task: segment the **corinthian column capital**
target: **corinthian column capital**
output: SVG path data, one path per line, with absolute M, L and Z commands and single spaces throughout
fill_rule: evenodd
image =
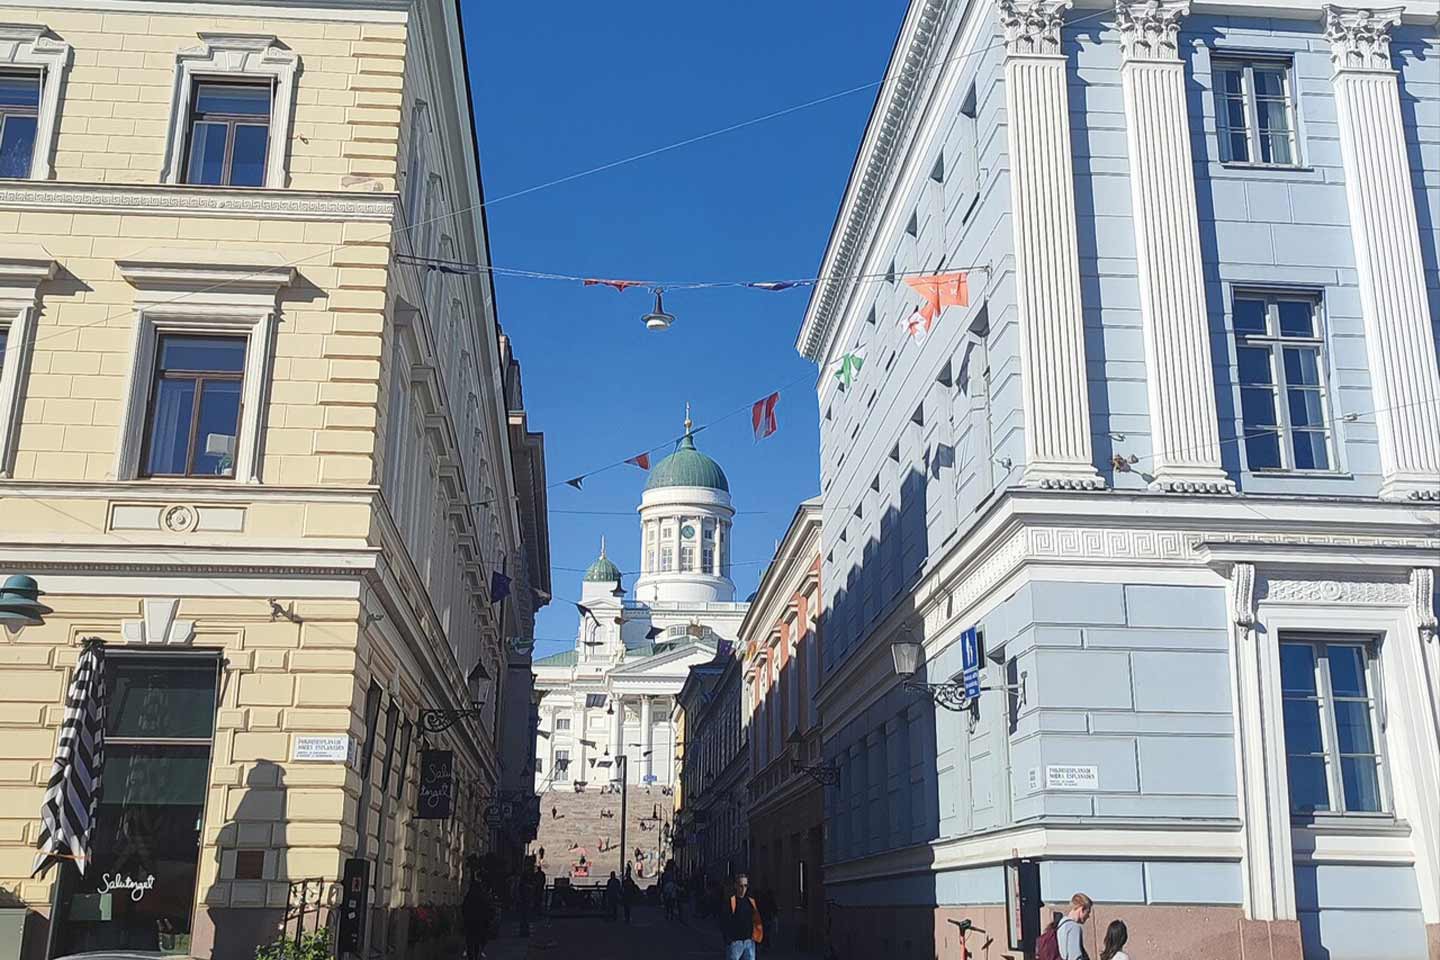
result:
M 1137 60 L 1179 62 L 1177 38 L 1181 19 L 1190 12 L 1190 0 L 1116 0 L 1117 21 L 1121 32 L 1122 57 L 1124 61 Z
M 1073 5 L 1072 0 L 999 0 L 999 17 L 1004 34 L 1007 55 L 1059 55 L 1061 51 L 1061 30 L 1064 24 L 1065 13 Z
M 1390 30 L 1401 22 L 1402 7 L 1374 9 L 1345 7 L 1328 3 L 1324 6 L 1325 36 L 1332 46 L 1331 59 L 1335 70 L 1393 70 L 1390 55 Z

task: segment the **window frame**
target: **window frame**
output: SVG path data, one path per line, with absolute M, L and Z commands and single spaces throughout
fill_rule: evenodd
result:
M 1217 52 L 1211 60 L 1212 106 L 1215 112 L 1217 159 L 1224 166 L 1284 169 L 1301 168 L 1305 166 L 1302 153 L 1293 59 L 1286 57 L 1253 55 L 1241 53 Z M 1254 72 L 1257 67 L 1279 71 L 1284 85 L 1283 95 L 1288 129 L 1291 158 L 1289 162 L 1266 161 L 1260 158 L 1261 133 L 1259 123 L 1258 98 L 1254 82 Z M 1240 71 L 1246 120 L 1245 137 L 1248 156 L 1243 160 L 1227 156 L 1230 149 L 1225 132 L 1231 129 L 1223 119 L 1222 103 L 1228 96 L 1220 91 L 1220 73 L 1227 71 Z
M 1236 416 L 1239 423 L 1240 448 L 1247 472 L 1257 475 L 1295 474 L 1309 476 L 1335 475 L 1342 472 L 1339 462 L 1341 450 L 1336 429 L 1337 418 L 1331 393 L 1323 295 L 1317 290 L 1235 286 L 1231 291 L 1228 306 L 1235 361 L 1235 388 L 1241 402 L 1236 404 Z M 1328 464 L 1324 467 L 1302 467 L 1296 465 L 1294 443 L 1296 429 L 1292 423 L 1289 402 L 1290 383 L 1285 368 L 1284 351 L 1287 346 L 1316 350 L 1317 391 L 1320 399 L 1322 433 Z M 1247 387 L 1241 380 L 1240 351 L 1245 348 L 1266 350 L 1269 358 L 1276 419 L 1275 432 L 1281 463 L 1277 466 L 1256 466 L 1250 463 L 1249 441 L 1253 430 L 1244 417 L 1243 392 Z M 1280 328 L 1279 305 L 1281 301 L 1309 302 L 1312 307 L 1313 335 L 1308 337 L 1286 336 Z M 1265 304 L 1266 328 L 1264 333 L 1242 332 L 1236 324 L 1236 303 L 1240 300 L 1259 300 Z M 1298 429 L 1307 433 L 1318 432 L 1306 425 Z
M 36 128 L 32 144 L 31 155 L 24 175 L 15 177 L 0 177 L 0 180 L 30 180 L 35 164 L 35 155 L 39 149 L 39 127 L 43 110 L 44 90 L 44 69 L 26 68 L 16 69 L 0 68 L 0 77 L 23 77 L 34 80 L 36 87 L 36 104 L 33 108 L 29 107 L 0 105 L 0 141 L 3 141 L 3 133 L 4 125 L 11 116 L 35 118 Z
M 245 421 L 244 380 L 247 363 L 242 361 L 240 372 L 185 370 L 164 370 L 161 365 L 160 354 L 166 337 L 189 339 L 220 339 L 241 341 L 246 352 L 251 346 L 247 337 L 229 336 L 216 337 L 212 334 L 165 331 L 155 337 L 148 398 L 146 404 L 141 443 L 139 479 L 229 480 L 234 478 L 234 463 L 231 475 L 193 473 L 199 429 L 200 406 L 203 400 L 205 383 L 214 381 L 237 382 L 242 386 L 236 420 L 237 454 L 240 425 Z M 180 474 L 152 473 L 148 466 L 154 445 L 153 420 L 160 383 L 167 379 L 191 380 L 196 386 L 191 404 L 191 416 L 186 456 L 186 471 Z
M 266 139 L 265 157 L 262 163 L 262 184 L 241 184 L 240 188 L 255 189 L 264 186 L 270 153 L 274 146 L 271 124 L 274 116 L 276 86 L 272 78 L 194 76 L 191 81 L 196 90 L 192 90 L 189 109 L 184 121 L 185 125 L 182 170 L 181 175 L 184 185 L 208 187 L 219 186 L 232 187 L 234 153 L 237 140 L 236 132 L 239 126 L 259 126 L 259 115 L 209 112 L 203 114 L 199 109 L 197 91 L 200 85 L 222 86 L 257 89 L 266 88 L 269 98 L 269 108 L 264 116 Z M 219 183 L 203 183 L 189 180 L 195 146 L 195 135 L 197 124 L 223 124 L 227 130 L 225 153 L 221 167 L 221 179 Z
M 58 131 L 58 120 L 65 78 L 70 66 L 72 49 L 71 45 L 56 38 L 42 24 L 0 24 L 0 69 L 17 72 L 38 72 L 40 76 L 40 89 L 34 147 L 28 176 L 22 179 L 33 181 L 49 181 L 54 176 L 53 159 Z
M 12 475 L 24 403 L 22 387 L 27 377 L 37 322 L 40 283 L 54 277 L 58 269 L 58 263 L 41 249 L 36 257 L 33 252 L 11 247 L 0 251 L 0 267 L 8 277 L 7 287 L 0 296 L 0 326 L 6 330 L 6 346 L 0 357 L 0 479 L 8 479 Z
M 1279 633 L 1276 654 L 1285 644 L 1311 647 L 1315 665 L 1315 696 L 1320 714 L 1321 752 L 1317 755 L 1323 758 L 1328 802 L 1328 810 L 1297 809 L 1290 794 L 1289 771 L 1291 752 L 1283 717 L 1284 704 L 1289 698 L 1277 673 L 1281 703 L 1281 739 L 1287 769 L 1283 781 L 1291 819 L 1303 823 L 1360 819 L 1392 821 L 1395 817 L 1395 796 L 1389 773 L 1389 759 L 1386 742 L 1386 711 L 1380 637 L 1363 633 L 1318 633 L 1286 630 Z M 1334 695 L 1328 651 L 1331 646 L 1361 648 L 1367 692 L 1365 699 L 1374 753 L 1370 754 L 1344 754 L 1340 752 Z M 1375 779 L 1379 802 L 1379 810 L 1349 810 L 1345 794 L 1341 760 L 1347 756 L 1373 756 L 1376 764 Z M 1352 702 L 1362 698 L 1345 695 L 1339 699 Z
M 185 49 L 176 54 L 176 71 L 171 104 L 163 182 L 172 185 L 185 185 L 189 158 L 190 124 L 197 81 L 272 83 L 272 94 L 264 178 L 260 187 L 243 187 L 234 189 L 280 189 L 287 185 L 291 132 L 300 59 L 295 53 L 282 47 L 274 35 L 201 32 L 202 46 Z M 217 188 L 213 185 L 195 185 L 199 188 Z

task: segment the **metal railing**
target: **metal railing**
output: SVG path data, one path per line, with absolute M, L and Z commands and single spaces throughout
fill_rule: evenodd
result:
M 307 919 L 313 915 L 312 934 L 330 930 L 330 912 L 339 901 L 339 883 L 321 877 L 289 881 L 287 905 L 283 926 L 283 935 L 299 947 L 306 929 Z

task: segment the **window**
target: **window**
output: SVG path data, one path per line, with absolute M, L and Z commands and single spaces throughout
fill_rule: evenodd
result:
M 705 520 L 702 525 L 702 541 L 701 550 L 702 574 L 716 574 L 717 560 L 715 546 L 715 520 Z
M 692 572 L 695 568 L 694 546 L 689 544 L 682 544 L 680 548 L 680 570 L 683 572 Z
M 1382 786 L 1380 746 L 1376 734 L 1376 676 L 1373 644 L 1361 641 L 1302 641 L 1281 638 L 1280 657 L 1284 723 L 1291 808 L 1293 812 L 1376 813 L 1386 809 Z
M 536 775 L 543 775 L 544 769 L 544 763 L 543 758 L 536 758 L 534 765 Z
M 21 179 L 30 177 L 35 150 L 41 93 L 41 78 L 39 74 L 25 73 L 0 73 L 0 178 Z
M 562 717 L 555 720 L 555 729 L 558 731 L 567 731 L 571 729 L 571 719 Z
M 1332 470 L 1329 422 L 1322 372 L 1324 368 L 1317 299 L 1308 296 L 1236 293 L 1233 308 L 1241 405 L 1247 463 L 1250 470 Z
M 196 81 L 188 125 L 188 143 L 185 182 L 193 184 L 259 187 L 264 185 L 272 99 L 271 84 Z
M 3 369 L 6 349 L 9 333 L 9 326 L 0 327 L 0 369 Z
M 242 383 L 246 348 L 246 339 L 162 334 L 159 338 L 145 439 L 144 476 L 229 477 L 235 476 L 235 442 L 239 428 Z
M 1221 161 L 1227 163 L 1250 163 L 1272 165 L 1293 165 L 1298 163 L 1291 82 L 1288 64 L 1277 62 L 1216 61 L 1214 73 L 1216 118 Z
M 94 826 L 91 866 L 84 875 L 67 866 L 60 871 L 54 947 L 58 955 L 110 949 L 118 945 L 143 945 L 147 953 L 186 956 L 190 951 L 216 706 L 217 657 L 209 655 L 158 656 L 111 649 L 105 663 L 107 698 L 104 790 Z M 250 769 L 249 789 L 235 814 L 238 820 L 258 819 L 275 796 L 277 764 L 261 759 Z M 143 886 L 128 890 L 114 880 L 121 878 Z
M 555 753 L 555 760 L 554 779 L 557 781 L 569 781 L 568 768 L 570 760 L 568 750 L 557 750 Z

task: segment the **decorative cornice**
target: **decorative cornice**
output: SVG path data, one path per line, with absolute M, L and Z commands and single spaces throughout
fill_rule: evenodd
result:
M 1409 581 L 1413 610 L 1416 618 L 1418 632 L 1422 642 L 1434 642 L 1440 629 L 1440 620 L 1437 616 L 1435 600 L 1435 569 L 1428 567 L 1417 567 L 1412 570 Z
M 1323 8 L 1325 21 L 1325 37 L 1331 44 L 1332 65 L 1337 72 L 1349 70 L 1389 71 L 1393 69 L 1390 54 L 1390 30 L 1401 22 L 1402 6 L 1374 9 L 1345 7 L 1327 3 Z
M 849 279 L 864 251 L 903 145 L 907 142 L 917 103 L 916 94 L 926 74 L 925 66 L 931 58 L 941 26 L 945 0 L 920 0 L 908 46 L 895 48 L 881 93 L 888 90 L 888 99 L 878 101 L 869 121 L 859 157 L 854 168 L 821 271 L 825 279 L 817 285 L 796 345 L 802 356 L 819 363 L 838 309 L 856 285 Z
M 117 268 L 124 279 L 139 289 L 170 291 L 188 290 L 198 287 L 224 286 L 228 289 L 277 295 L 280 289 L 293 281 L 297 270 L 285 262 L 283 256 L 262 251 L 229 253 L 223 250 L 163 249 L 151 252 L 143 259 L 131 259 L 116 261 Z
M 398 194 L 358 194 L 342 192 L 231 188 L 172 185 L 94 184 L 12 181 L 0 185 L 0 208 L 25 211 L 213 217 L 318 221 L 366 221 L 387 223 L 396 217 Z
M 1411 590 L 1407 583 L 1396 580 L 1364 579 L 1278 579 L 1265 578 L 1261 592 L 1261 599 L 1274 602 L 1338 603 L 1377 605 L 1403 605 L 1409 601 Z
M 1072 0 L 999 0 L 999 19 L 1004 35 L 1007 56 L 1059 56 L 1061 52 L 1061 33 L 1065 20 L 1065 14 L 1073 5 Z
M 1177 41 L 1181 18 L 1190 13 L 1190 0 L 1116 0 L 1117 21 L 1120 31 L 1122 57 L 1125 62 L 1138 61 L 1179 62 Z

